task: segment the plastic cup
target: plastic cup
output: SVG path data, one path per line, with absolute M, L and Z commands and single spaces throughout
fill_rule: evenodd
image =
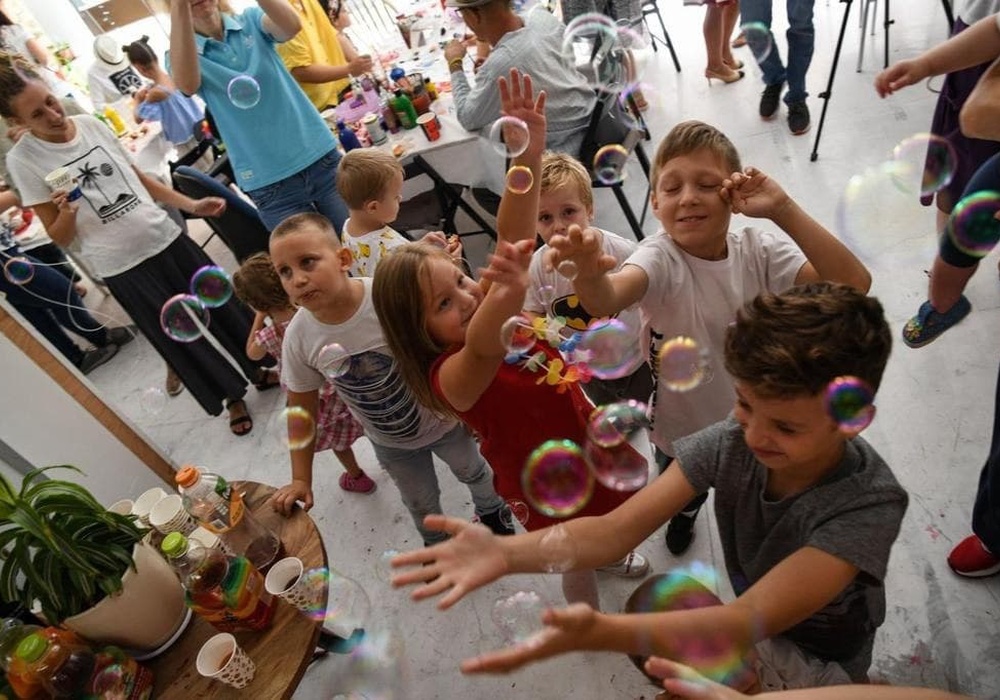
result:
M 154 487 L 142 493 L 134 501 L 131 513 L 135 515 L 144 526 L 149 526 L 149 518 L 152 507 L 159 501 L 168 495 L 162 488 Z
M 44 177 L 44 181 L 52 191 L 63 190 L 68 192 L 68 200 L 73 201 L 82 197 L 82 191 L 67 167 L 61 167 L 52 171 Z
M 148 520 L 150 526 L 165 535 L 174 532 L 180 532 L 187 536 L 196 529 L 197 524 L 184 508 L 181 496 L 176 494 L 171 494 L 162 498 L 153 505 L 149 512 Z
M 196 661 L 196 668 L 202 676 L 225 683 L 239 689 L 245 688 L 253 680 L 255 673 L 255 665 L 242 648 L 238 645 L 234 636 L 228 633 L 219 633 L 207 640 L 200 649 Z
M 426 138 L 432 142 L 437 140 L 441 137 L 440 124 L 437 115 L 432 112 L 427 112 L 417 117 L 417 124 L 419 124 Z

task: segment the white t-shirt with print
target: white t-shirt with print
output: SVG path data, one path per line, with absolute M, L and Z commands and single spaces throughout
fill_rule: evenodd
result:
M 120 274 L 164 250 L 181 234 L 181 229 L 157 206 L 133 169 L 131 157 L 108 127 L 90 115 L 71 116 L 78 133 L 67 143 L 44 142 L 28 132 L 17 142 L 7 156 L 8 169 L 26 207 L 51 201 L 51 192 L 43 178 L 61 166 L 68 168 L 81 188 L 82 196 L 77 202 L 76 231 L 82 253 L 98 276 L 105 277 Z
M 727 234 L 727 258 L 713 262 L 686 254 L 664 231 L 644 240 L 625 264 L 639 266 L 648 276 L 648 288 L 639 305 L 650 364 L 657 376 L 652 437 L 654 444 L 671 456 L 673 441 L 702 429 L 726 417 L 734 406 L 735 394 L 732 381 L 725 369 L 723 353 L 726 330 L 741 307 L 763 292 L 781 292 L 792 286 L 799 271 L 807 260 L 796 244 L 784 233 L 764 232 L 750 226 Z M 657 357 L 663 342 L 678 336 L 691 336 L 708 354 L 709 365 L 706 379 L 696 388 L 682 393 L 669 390 L 658 373 Z
M 353 259 L 350 269 L 351 277 L 369 277 L 373 276 L 379 261 L 390 250 L 410 242 L 407 238 L 388 226 L 365 233 L 359 236 L 354 236 L 347 233 L 349 219 L 345 224 L 341 236 L 343 246 L 351 251 Z
M 373 306 L 371 278 L 359 278 L 365 289 L 363 300 L 357 312 L 348 320 L 339 324 L 323 323 L 305 309 L 300 309 L 290 321 L 283 340 L 281 380 L 288 389 L 295 392 L 307 392 L 320 389 L 327 379 L 320 369 L 323 349 L 333 343 L 339 344 L 350 358 L 350 366 L 344 374 L 332 380 L 338 393 L 361 424 L 370 440 L 380 445 L 405 449 L 420 449 L 438 440 L 455 427 L 456 421 L 443 419 L 419 404 L 398 370 L 394 359 L 390 354 Z

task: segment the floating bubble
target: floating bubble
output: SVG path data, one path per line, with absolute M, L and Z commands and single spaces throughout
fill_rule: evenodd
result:
M 327 596 L 330 575 L 329 570 L 325 567 L 318 567 L 304 571 L 302 575 L 301 584 L 306 592 L 306 596 L 310 602 L 309 607 L 304 611 L 312 620 L 322 621 L 326 618 Z
M 32 262 L 24 257 L 19 256 L 10 258 L 4 263 L 3 270 L 5 278 L 11 283 L 15 285 L 23 285 L 31 281 L 34 276 L 34 266 Z
M 659 379 L 668 390 L 681 393 L 693 390 L 710 379 L 710 362 L 707 351 L 700 347 L 694 339 L 682 335 L 664 342 L 658 353 Z
M 177 294 L 166 301 L 161 310 L 160 319 L 161 328 L 167 336 L 178 342 L 192 342 L 202 337 L 203 329 L 209 325 L 209 312 L 197 296 L 186 294 Z
M 146 414 L 151 416 L 155 416 L 160 414 L 166 406 L 167 402 L 167 395 L 165 391 L 158 387 L 150 387 L 143 390 L 139 398 L 139 404 L 142 411 Z
M 556 288 L 552 285 L 543 284 L 538 289 L 538 297 L 541 302 L 547 311 L 550 310 L 551 306 L 555 300 L 556 296 Z
M 571 570 L 576 563 L 577 555 L 575 544 L 566 527 L 561 524 L 557 524 L 547 529 L 542 536 L 538 546 L 539 555 L 542 561 L 542 569 L 548 573 L 564 573 Z
M 874 393 L 864 381 L 856 377 L 845 376 L 836 378 L 828 385 L 825 396 L 825 402 L 827 411 L 840 428 L 847 431 L 863 429 L 869 425 L 874 416 Z
M 129 675 L 120 663 L 110 663 L 93 676 L 91 686 L 95 697 L 105 700 L 126 700 L 129 696 Z
M 520 314 L 511 317 L 502 325 L 500 333 L 501 342 L 509 354 L 522 354 L 529 351 L 535 343 L 535 335 L 531 320 L 525 316 Z
M 955 175 L 957 164 L 957 155 L 951 143 L 945 138 L 927 133 L 922 133 L 904 139 L 893 149 L 893 158 L 900 166 L 893 171 L 895 184 L 909 194 L 918 193 L 923 196 L 930 195 L 948 185 Z
M 508 170 L 506 177 L 506 189 L 514 194 L 525 194 L 530 191 L 534 182 L 532 170 L 529 167 L 520 165 L 515 165 Z
M 322 348 L 317 358 L 317 366 L 321 373 L 329 380 L 334 380 L 344 376 L 351 369 L 351 356 L 339 343 L 330 343 Z
M 584 507 L 593 493 L 594 479 L 587 465 L 581 448 L 571 440 L 551 440 L 542 444 L 529 455 L 522 473 L 521 481 L 524 494 L 532 507 L 549 517 L 569 517 Z
M 230 278 L 221 267 L 214 265 L 207 265 L 197 270 L 191 278 L 190 287 L 191 294 L 195 296 L 208 308 L 217 308 L 223 306 L 232 296 L 233 290 Z
M 312 444 L 316 429 L 314 418 L 306 409 L 300 406 L 289 406 L 282 410 L 281 419 L 286 425 L 285 441 L 288 449 L 293 450 L 303 449 Z
M 773 35 L 768 25 L 762 22 L 749 22 L 741 25 L 740 30 L 744 35 L 747 41 L 747 45 L 751 50 L 757 63 L 763 63 L 768 57 L 773 49 Z
M 506 643 L 511 644 L 523 643 L 543 630 L 542 614 L 548 606 L 538 593 L 531 591 L 519 591 L 511 595 L 497 600 L 494 604 L 492 612 L 493 621 L 501 632 Z
M 614 93 L 618 92 L 635 77 L 630 76 L 620 29 L 609 17 L 600 13 L 586 13 L 575 18 L 567 25 L 563 35 L 562 52 L 564 61 L 578 70 L 593 89 Z M 625 37 L 624 42 L 631 43 L 631 37 Z
M 530 139 L 527 125 L 522 119 L 506 116 L 502 116 L 492 124 L 489 135 L 489 140 L 495 150 L 506 158 L 515 158 L 523 154 L 529 145 Z
M 391 560 L 400 554 L 399 550 L 390 549 L 382 552 L 376 561 L 375 566 L 376 577 L 381 581 L 385 583 L 390 583 L 393 575 L 393 569 L 391 565 Z
M 581 334 L 570 359 L 575 363 L 585 363 L 592 374 L 599 379 L 614 379 L 626 376 L 643 360 L 637 336 L 619 319 L 605 319 L 592 322 L 589 328 Z
M 984 257 L 995 247 L 1000 239 L 1000 222 L 995 217 L 1000 210 L 1000 191 L 983 190 L 964 197 L 955 206 L 949 218 L 946 228 L 946 233 L 957 248 L 972 257 Z
M 654 86 L 645 82 L 632 82 L 625 85 L 616 96 L 618 107 L 618 115 L 630 128 L 646 131 L 646 126 L 642 117 L 642 113 L 651 110 L 655 113 L 659 113 L 666 109 L 662 104 L 663 98 L 660 91 Z
M 600 447 L 615 447 L 628 441 L 629 437 L 638 430 L 650 427 L 650 422 L 648 406 L 641 402 L 634 400 L 627 400 L 606 405 L 595 408 L 588 419 L 588 436 L 590 440 Z
M 625 442 L 609 447 L 601 446 L 590 440 L 585 445 L 585 458 L 596 480 L 607 488 L 617 491 L 634 491 L 646 485 L 649 477 L 649 455 L 651 450 L 646 429 L 637 427 Z
M 248 75 L 238 75 L 230 80 L 227 89 L 227 94 L 232 104 L 237 108 L 246 110 L 254 107 L 259 103 L 261 96 L 261 91 L 260 86 L 256 79 Z
M 348 657 L 343 673 L 338 674 L 338 681 L 345 686 L 344 697 L 350 700 L 410 700 L 415 697 L 409 682 L 410 675 L 403 634 L 392 622 L 380 622 L 365 626 L 365 633 Z
M 571 281 L 575 280 L 579 273 L 578 265 L 572 260 L 566 259 L 561 261 L 556 265 L 556 270 L 558 274 Z
M 594 156 L 593 171 L 595 178 L 604 185 L 614 185 L 622 182 L 626 176 L 626 166 L 629 153 L 625 147 L 619 144 L 609 144 L 600 148 Z
M 504 525 L 513 529 L 515 521 L 524 527 L 529 520 L 530 514 L 529 507 L 522 501 L 513 499 L 507 501 L 507 509 L 501 512 L 501 520 Z

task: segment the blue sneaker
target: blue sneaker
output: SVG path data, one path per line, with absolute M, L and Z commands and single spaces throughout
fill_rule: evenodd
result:
M 928 344 L 934 340 L 940 335 L 961 321 L 971 310 L 971 304 L 963 295 L 947 312 L 941 313 L 935 310 L 929 301 L 923 303 L 920 307 L 916 316 L 912 317 L 904 326 L 902 332 L 903 343 L 912 348 L 918 348 Z

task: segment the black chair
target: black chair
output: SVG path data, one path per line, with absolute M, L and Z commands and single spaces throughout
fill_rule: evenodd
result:
M 645 0 L 641 6 L 641 10 L 643 21 L 650 36 L 654 51 L 658 51 L 657 47 L 657 43 L 663 43 L 670 53 L 674 65 L 677 72 L 681 72 L 681 68 L 678 58 L 661 14 L 658 8 L 657 0 Z M 663 35 L 662 39 L 654 34 L 651 30 L 649 19 L 650 15 L 655 15 L 657 19 Z
M 256 209 L 218 179 L 189 166 L 178 166 L 172 173 L 174 188 L 192 198 L 199 198 L 211 196 L 220 197 L 226 200 L 227 206 L 226 210 L 220 217 L 209 217 L 205 219 L 215 235 L 219 236 L 241 264 L 251 254 L 268 251 L 269 232 L 260 218 Z M 203 249 L 211 237 L 202 245 Z

